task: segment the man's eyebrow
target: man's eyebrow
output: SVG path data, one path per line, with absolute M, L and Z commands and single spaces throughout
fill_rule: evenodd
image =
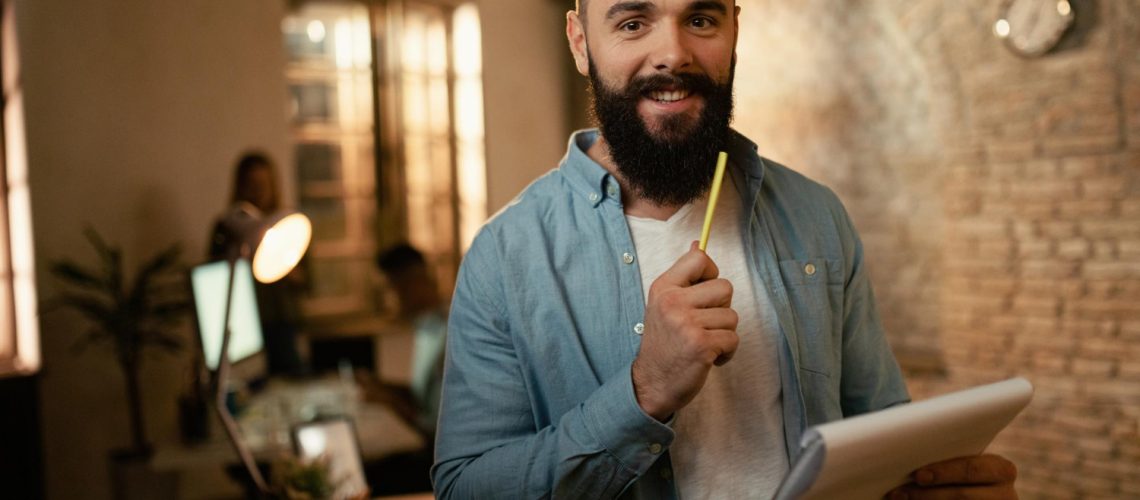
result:
M 692 3 L 687 10 L 694 11 L 715 11 L 722 15 L 728 15 L 728 8 L 722 0 L 701 0 Z
M 655 5 L 647 1 L 628 1 L 624 2 L 620 2 L 612 6 L 606 13 L 605 20 L 608 21 L 621 14 L 629 12 L 638 12 L 643 13 L 651 11 L 655 9 Z
M 612 6 L 607 12 L 605 18 L 608 21 L 621 14 L 629 12 L 634 12 L 645 13 L 657 8 L 652 2 L 644 0 L 633 0 L 618 3 Z M 714 11 L 722 15 L 728 15 L 728 7 L 724 4 L 723 0 L 699 0 L 691 3 L 686 9 L 693 12 L 706 11 Z

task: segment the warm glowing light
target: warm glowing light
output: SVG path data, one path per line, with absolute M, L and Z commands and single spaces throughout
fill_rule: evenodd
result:
M 455 58 L 454 65 L 456 77 L 454 98 L 455 114 L 455 129 L 457 140 L 457 170 L 460 205 L 459 235 L 461 248 L 465 251 L 486 219 L 486 171 L 484 147 L 484 122 L 480 21 L 477 7 L 472 3 L 467 3 L 456 9 L 453 15 L 454 38 L 452 50 Z
M 322 429 L 314 427 L 309 428 L 304 428 L 299 431 L 297 435 L 300 442 L 300 447 L 306 456 L 312 457 L 319 456 L 325 453 L 327 444 L 325 434 Z
M 449 93 L 448 84 L 445 77 L 441 76 L 433 77 L 428 85 L 429 101 L 428 103 L 430 116 L 430 132 L 439 136 L 445 136 L 448 132 L 450 125 L 449 105 L 448 104 Z
M 480 21 L 477 8 L 472 4 L 465 4 L 455 10 L 453 21 L 454 36 L 455 72 L 460 75 L 470 75 L 480 73 L 482 68 L 481 51 Z
M 346 19 L 341 19 L 336 22 L 334 26 L 334 37 L 336 66 L 339 68 L 348 68 L 352 66 L 353 58 L 352 35 L 351 23 Z
M 314 43 L 320 43 L 326 38 L 326 30 L 323 22 L 319 20 L 312 20 L 307 24 L 306 30 L 309 40 Z
M 476 78 L 466 78 L 457 82 L 455 91 L 456 115 L 456 132 L 459 137 L 464 138 L 481 139 L 484 133 L 483 99 L 481 82 Z
M 1071 6 L 1069 1 L 1065 0 L 1060 0 L 1057 4 L 1057 10 L 1060 15 L 1065 17 L 1069 16 L 1072 10 Z
M 254 277 L 262 283 L 270 283 L 280 280 L 296 267 L 309 245 L 312 234 L 312 227 L 308 218 L 301 213 L 294 213 L 283 218 L 267 230 L 253 257 L 252 266 Z
M 2 18 L 3 53 L 0 58 L 3 64 L 2 83 L 5 102 L 3 107 L 4 157 L 4 169 L 7 185 L 7 213 L 9 257 L 11 261 L 9 275 L 15 318 L 14 324 L 14 345 L 11 330 L 0 330 L 7 346 L 0 345 L 0 358 L 9 357 L 14 350 L 14 369 L 21 373 L 35 373 L 42 363 L 37 305 L 38 301 L 34 276 L 35 266 L 32 244 L 31 204 L 28 177 L 23 95 L 20 80 L 19 63 L 13 2 L 5 2 Z M 0 204 L 4 200 L 0 194 Z
M 446 27 L 442 19 L 436 18 L 431 20 L 427 26 L 426 34 L 427 68 L 429 74 L 433 75 L 445 76 L 448 69 L 447 38 Z
M 402 64 L 407 72 L 417 73 L 423 71 L 426 65 L 426 49 L 425 45 L 426 29 L 422 16 L 408 14 L 403 30 L 404 30 L 402 40 L 403 44 L 402 57 Z
M 1009 22 L 1005 19 L 999 19 L 994 26 L 994 32 L 997 36 L 1001 38 L 1005 38 L 1009 36 L 1010 32 L 1010 26 Z
M 359 68 L 369 68 L 372 61 L 371 42 L 372 44 L 371 29 L 367 18 L 364 14 L 354 18 L 352 22 L 354 42 L 353 40 L 354 63 Z
M 429 123 L 427 90 L 420 82 L 421 78 L 408 77 L 403 86 L 404 125 L 408 132 L 415 133 L 422 133 L 426 131 Z

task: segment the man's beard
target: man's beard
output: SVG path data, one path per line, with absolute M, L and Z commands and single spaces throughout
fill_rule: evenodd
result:
M 589 67 L 593 117 L 609 147 L 611 156 L 623 178 L 638 195 L 656 205 L 665 206 L 684 205 L 702 196 L 709 187 L 714 174 L 717 154 L 725 149 L 733 108 L 733 82 L 735 67 L 734 58 L 728 81 L 719 85 L 707 75 L 687 73 L 673 75 L 659 74 L 634 78 L 624 89 L 611 89 L 601 82 L 591 58 Z M 698 96 L 704 98 L 704 106 L 695 122 L 685 114 L 666 117 L 658 122 L 656 132 L 651 132 L 638 111 L 638 102 L 650 92 L 667 87 L 690 92 L 690 98 Z

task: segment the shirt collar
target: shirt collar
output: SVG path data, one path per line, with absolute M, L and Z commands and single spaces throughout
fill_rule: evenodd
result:
M 579 130 L 572 134 L 569 142 L 567 154 L 562 163 L 560 170 L 567 178 L 577 194 L 587 200 L 592 206 L 596 206 L 604 200 L 610 186 L 617 186 L 617 182 L 607 170 L 587 155 L 586 151 L 594 144 L 598 137 L 598 129 Z M 616 201 L 620 202 L 620 191 Z
M 585 153 L 598 138 L 598 129 L 587 129 L 578 131 L 572 134 L 568 146 L 568 150 L 559 171 L 568 179 L 576 194 L 587 200 L 593 207 L 610 198 L 620 204 L 620 186 L 609 172 Z M 752 185 L 757 189 L 764 175 L 764 164 L 757 152 L 758 148 L 756 144 L 736 131 L 730 129 L 729 143 L 727 148 L 731 164 L 744 173 L 747 178 L 747 185 Z

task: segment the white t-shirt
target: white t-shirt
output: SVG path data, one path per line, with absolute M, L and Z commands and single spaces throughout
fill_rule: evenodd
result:
M 682 499 L 730 498 L 771 498 L 788 468 L 783 426 L 781 390 L 777 353 L 777 329 L 770 300 L 763 290 L 755 290 L 744 250 L 745 244 L 741 233 L 742 201 L 730 178 L 725 177 L 706 252 L 720 269 L 720 276 L 733 284 L 732 308 L 739 314 L 738 328 L 739 346 L 732 360 L 720 367 L 713 367 L 703 388 L 690 404 L 678 411 L 674 423 L 676 437 L 670 451 L 678 493 Z M 627 216 L 637 254 L 646 301 L 651 284 L 699 239 L 708 197 L 684 206 L 667 221 Z

